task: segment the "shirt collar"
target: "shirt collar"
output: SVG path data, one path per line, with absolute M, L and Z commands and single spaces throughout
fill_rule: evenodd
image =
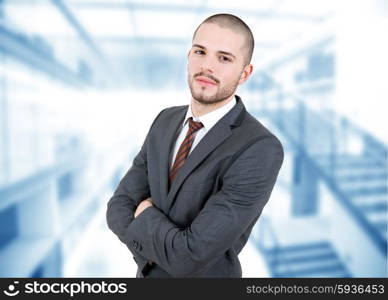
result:
M 194 117 L 192 113 L 192 109 L 191 102 L 190 102 L 186 115 L 183 125 L 183 127 L 191 116 L 194 120 L 192 121 L 200 122 L 203 124 L 206 131 L 210 130 L 218 121 L 232 109 L 237 102 L 236 98 L 233 99 L 226 104 L 220 107 L 213 111 L 199 117 Z

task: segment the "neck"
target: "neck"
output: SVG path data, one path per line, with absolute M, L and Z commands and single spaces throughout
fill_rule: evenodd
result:
M 191 100 L 191 104 L 192 114 L 196 117 L 200 117 L 217 109 L 225 105 L 231 101 L 235 98 L 235 97 L 234 93 L 232 96 L 222 101 L 216 103 L 208 104 L 203 104 L 199 102 L 192 97 Z

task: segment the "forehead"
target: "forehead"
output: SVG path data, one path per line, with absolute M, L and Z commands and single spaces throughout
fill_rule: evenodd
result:
M 204 23 L 199 27 L 197 32 L 193 40 L 193 44 L 199 44 L 205 47 L 209 50 L 214 51 L 223 51 L 230 52 L 237 57 L 242 56 L 241 49 L 244 45 L 245 41 L 243 35 L 237 32 L 227 28 L 220 27 L 219 25 L 212 23 Z

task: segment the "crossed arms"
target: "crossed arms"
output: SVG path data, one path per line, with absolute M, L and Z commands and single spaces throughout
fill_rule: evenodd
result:
M 185 228 L 179 228 L 171 219 L 155 206 L 141 202 L 150 197 L 147 167 L 147 156 L 146 149 L 148 135 L 142 148 L 135 158 L 132 166 L 122 180 L 108 204 L 107 215 L 107 222 L 109 227 L 132 252 L 154 262 L 171 275 L 175 277 L 191 277 L 202 270 L 215 259 L 223 255 L 241 236 L 252 222 L 256 220 L 270 196 L 283 160 L 283 149 L 279 141 L 273 137 L 266 137 L 253 143 L 233 162 L 223 177 L 223 184 L 220 191 L 209 197 L 204 207 L 189 226 Z M 138 210 L 135 218 L 136 208 Z

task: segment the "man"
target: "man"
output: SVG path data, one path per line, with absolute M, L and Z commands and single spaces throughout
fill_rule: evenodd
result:
M 253 226 L 256 222 L 269 198 L 283 160 L 283 148 L 278 139 L 246 111 L 240 97 L 235 94 L 237 86 L 245 82 L 252 73 L 251 57 L 254 45 L 253 36 L 248 26 L 238 17 L 227 14 L 219 14 L 210 17 L 201 23 L 194 33 L 192 47 L 188 54 L 188 81 L 192 97 L 190 105 L 171 107 L 161 111 L 152 124 L 141 150 L 134 159 L 132 166 L 122 180 L 108 204 L 107 215 L 108 226 L 131 251 L 138 266 L 137 277 L 242 277 L 242 272 L 238 255 L 246 243 Z

